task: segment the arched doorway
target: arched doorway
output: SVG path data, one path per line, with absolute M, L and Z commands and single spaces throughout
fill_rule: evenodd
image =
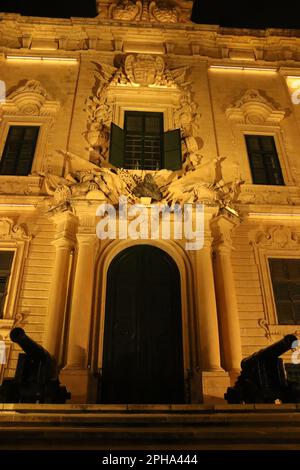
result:
M 177 266 L 173 259 L 165 252 L 156 247 L 148 245 L 138 245 L 126 249 L 116 256 L 108 269 L 102 372 L 98 401 L 104 403 L 163 403 L 184 403 L 184 381 L 181 304 L 180 274 Z

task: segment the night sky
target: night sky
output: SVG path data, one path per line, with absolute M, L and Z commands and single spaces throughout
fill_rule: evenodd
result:
M 217 24 L 222 26 L 237 27 L 260 28 L 272 27 L 285 28 L 300 28 L 300 15 L 298 10 L 296 1 L 291 1 L 279 2 L 275 0 L 227 0 L 221 2 L 209 0 L 195 0 L 193 15 L 193 21 L 204 24 Z M 68 18 L 69 17 L 92 17 L 96 16 L 95 0 L 45 0 L 41 1 L 35 0 L 0 0 L 0 11 L 20 13 L 25 15 Z

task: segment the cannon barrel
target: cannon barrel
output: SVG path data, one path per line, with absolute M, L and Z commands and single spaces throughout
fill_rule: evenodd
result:
M 17 327 L 12 329 L 10 333 L 10 337 L 12 341 L 18 344 L 29 357 L 35 361 L 46 361 L 52 359 L 49 353 L 44 348 L 27 336 L 25 332 L 22 328 Z
M 265 348 L 242 360 L 241 365 L 242 369 L 255 362 L 259 360 L 267 361 L 276 359 L 283 354 L 291 349 L 294 342 L 297 341 L 297 336 L 290 334 L 283 337 L 284 338 Z

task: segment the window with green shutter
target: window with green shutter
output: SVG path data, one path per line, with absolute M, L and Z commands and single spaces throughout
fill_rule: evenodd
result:
M 14 251 L 0 251 L 0 319 L 3 318 L 5 302 L 7 294 L 7 292 L 11 271 L 14 254 Z
M 2 157 L 0 161 L 0 175 L 11 175 L 26 176 L 31 173 L 31 170 L 34 156 L 39 130 L 39 126 L 10 126 Z
M 274 185 L 284 185 L 283 177 L 274 138 L 273 136 L 255 135 L 247 135 L 245 136 L 252 177 L 253 184 Z
M 269 259 L 269 263 L 277 314 L 279 324 L 300 324 L 300 259 Z
M 129 169 L 159 170 L 163 168 L 171 170 L 176 170 L 180 169 L 182 165 L 181 142 L 180 129 L 163 133 L 163 113 L 147 112 L 126 111 L 125 115 L 124 130 L 112 123 L 111 127 L 110 148 L 110 161 L 114 166 Z

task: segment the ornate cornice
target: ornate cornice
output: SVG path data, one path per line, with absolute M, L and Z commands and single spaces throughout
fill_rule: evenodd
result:
M 184 57 L 193 56 L 199 60 L 199 55 L 205 60 L 210 57 L 215 61 L 232 63 L 229 58 L 233 55 L 243 53 L 252 58 L 254 64 L 275 63 L 281 66 L 286 64 L 292 68 L 299 67 L 300 61 L 300 35 L 299 30 L 276 29 L 258 30 L 219 27 L 215 25 L 202 25 L 194 24 L 190 21 L 173 23 L 160 21 L 163 17 L 155 11 L 151 12 L 154 18 L 145 22 L 125 21 L 109 18 L 108 11 L 112 1 L 107 0 L 101 1 L 103 12 L 95 18 L 78 18 L 64 19 L 42 18 L 29 18 L 16 14 L 0 14 L 0 29 L 1 45 L 4 49 L 4 54 L 20 49 L 21 54 L 38 46 L 50 47 L 54 55 L 64 55 L 66 51 L 73 56 L 75 51 L 95 50 L 113 54 L 120 51 L 126 41 L 132 41 L 133 36 L 137 37 L 134 42 L 144 46 L 146 53 L 150 36 L 149 24 L 155 31 L 155 44 L 159 44 L 165 51 L 181 55 L 184 42 Z M 189 20 L 192 3 L 181 0 L 174 0 L 175 10 L 180 9 L 179 21 L 185 21 L 184 16 Z M 115 50 L 110 49 L 113 44 Z

